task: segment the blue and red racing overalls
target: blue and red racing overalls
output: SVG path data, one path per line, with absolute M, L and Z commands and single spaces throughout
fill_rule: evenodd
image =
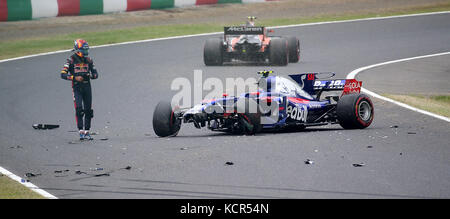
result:
M 93 118 L 92 101 L 92 92 L 90 82 L 91 79 L 98 79 L 98 73 L 95 67 L 92 59 L 88 57 L 80 57 L 74 53 L 67 61 L 61 71 L 61 78 L 67 80 L 72 81 L 73 97 L 75 109 L 75 113 L 77 126 L 79 130 L 90 130 L 91 124 L 91 119 Z M 82 81 L 78 81 L 74 78 L 78 76 L 84 77 Z

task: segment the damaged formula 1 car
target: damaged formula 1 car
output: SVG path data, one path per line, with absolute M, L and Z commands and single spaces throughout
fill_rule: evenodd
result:
M 207 40 L 204 46 L 204 63 L 208 66 L 215 66 L 222 65 L 226 62 L 232 62 L 237 60 L 261 63 L 267 63 L 274 65 L 284 66 L 290 63 L 295 63 L 299 61 L 300 57 L 300 42 L 296 37 L 292 36 L 281 37 L 279 36 L 268 36 L 267 32 L 273 32 L 273 30 L 268 30 L 264 27 L 252 26 L 253 27 L 241 26 L 236 26 L 232 27 L 224 27 L 224 34 L 223 38 L 212 38 Z
M 258 72 L 261 76 L 257 83 L 259 91 L 246 93 L 238 97 L 230 97 L 226 96 L 212 100 L 207 100 L 191 108 L 183 109 L 172 107 L 170 102 L 163 101 L 157 105 L 153 115 L 153 128 L 157 136 L 164 137 L 177 135 L 182 123 L 193 123 L 196 128 L 206 127 L 210 130 L 252 135 L 265 129 L 280 130 L 288 128 L 299 130 L 311 126 L 319 126 L 331 124 L 339 124 L 346 129 L 362 129 L 367 127 L 372 123 L 374 116 L 374 109 L 371 99 L 364 94 L 360 93 L 362 82 L 352 79 L 318 80 L 318 76 L 329 74 L 333 77 L 335 73 L 310 73 L 291 75 L 287 77 L 270 75 L 271 71 Z M 322 98 L 324 93 L 332 93 Z

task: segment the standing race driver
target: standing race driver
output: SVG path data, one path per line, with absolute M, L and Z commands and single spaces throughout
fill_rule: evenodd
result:
M 67 80 L 72 81 L 73 95 L 75 109 L 76 121 L 79 132 L 80 140 L 84 140 L 86 139 L 90 140 L 94 139 L 90 135 L 89 131 L 91 126 L 91 119 L 93 118 L 92 101 L 92 96 L 90 80 L 98 78 L 98 73 L 94 66 L 93 60 L 88 57 L 89 46 L 86 40 L 80 39 L 74 40 L 74 53 L 67 61 L 61 71 L 61 78 Z

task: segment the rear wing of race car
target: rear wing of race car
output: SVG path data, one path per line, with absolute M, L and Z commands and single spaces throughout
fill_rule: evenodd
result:
M 224 35 L 263 35 L 265 32 L 265 27 L 257 26 L 252 27 L 244 26 L 232 26 L 230 27 L 224 27 Z
M 323 74 L 331 74 L 331 77 L 335 75 L 335 73 L 327 72 L 325 73 L 306 73 L 302 74 L 290 75 L 289 76 L 300 85 L 303 89 L 305 91 L 311 95 L 316 95 L 321 92 L 326 91 L 336 91 L 343 90 L 342 96 L 343 95 L 354 93 L 360 93 L 361 88 L 362 84 L 362 81 L 358 81 L 355 79 L 345 79 L 323 80 L 316 80 L 319 78 L 316 76 Z

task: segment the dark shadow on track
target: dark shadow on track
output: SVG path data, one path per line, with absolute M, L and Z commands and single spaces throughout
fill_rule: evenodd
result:
M 268 62 L 261 62 L 243 61 L 235 61 L 231 62 L 226 62 L 221 66 L 234 67 L 251 66 L 259 66 L 276 67 L 284 67 L 286 66 L 281 66 L 272 64 Z M 289 63 L 292 64 L 296 64 L 294 63 Z M 207 67 L 210 67 L 208 66 L 204 65 Z
M 287 129 L 275 130 L 277 129 L 263 130 L 262 132 L 258 133 L 255 135 L 244 135 L 249 137 L 256 136 L 266 136 L 269 134 L 280 134 L 300 133 L 319 132 L 340 131 L 338 130 L 342 131 L 345 129 L 339 128 L 310 128 L 300 129 L 290 128 L 292 129 Z M 243 134 L 239 134 L 226 132 L 216 132 L 212 131 L 212 133 L 207 135 L 185 135 L 187 136 L 180 135 L 174 136 L 177 138 L 192 138 L 196 137 L 201 138 L 218 137 L 231 136 L 229 137 L 238 136 L 244 136 Z M 163 137 L 151 136 L 154 138 L 159 138 L 163 139 L 168 137 Z

